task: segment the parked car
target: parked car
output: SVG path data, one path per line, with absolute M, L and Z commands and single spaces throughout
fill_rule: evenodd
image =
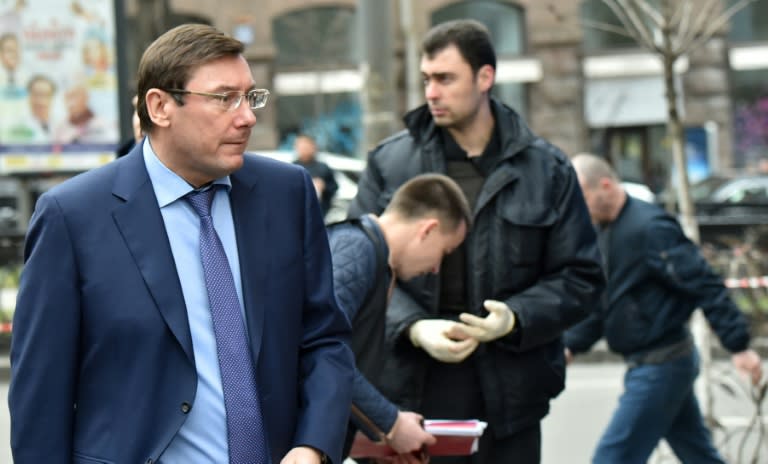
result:
M 737 175 L 733 176 L 715 175 L 691 184 L 690 193 L 699 223 L 703 225 L 735 225 L 768 224 L 768 175 Z M 676 198 L 668 198 L 675 192 L 664 192 L 658 196 L 659 203 L 676 205 Z
M 635 198 L 651 203 L 655 203 L 655 195 L 649 187 L 643 184 L 632 182 L 628 182 L 624 181 L 626 182 L 621 182 L 622 187 L 623 187 L 627 194 Z
M 348 206 L 357 193 L 357 183 L 366 163 L 364 160 L 347 156 L 324 152 L 318 152 L 317 159 L 325 163 L 334 171 L 336 181 L 338 185 L 338 190 L 332 201 L 330 210 L 327 213 L 325 219 L 326 223 L 336 222 L 345 219 L 347 215 Z M 254 154 L 268 157 L 289 163 L 293 162 L 296 156 L 292 151 L 286 151 L 274 150 L 272 151 L 255 151 Z

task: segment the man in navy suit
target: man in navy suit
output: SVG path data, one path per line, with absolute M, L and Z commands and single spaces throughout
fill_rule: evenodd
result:
M 331 260 L 323 221 L 312 181 L 301 167 L 244 154 L 255 119 L 253 110 L 265 105 L 269 92 L 256 88 L 241 43 L 206 25 L 185 25 L 168 31 L 146 49 L 138 71 L 138 112 L 145 137 L 129 154 L 104 167 L 76 177 L 50 190 L 38 200 L 28 233 L 11 350 L 12 379 L 9 396 L 13 456 L 16 464 L 121 463 L 239 463 L 227 436 L 242 432 L 228 422 L 235 413 L 225 402 L 223 374 L 230 353 L 218 349 L 206 265 L 200 251 L 203 222 L 187 196 L 212 189 L 212 206 L 209 215 L 231 270 L 230 287 L 246 342 L 242 351 L 254 373 L 260 433 L 245 436 L 263 444 L 264 452 L 258 462 L 289 464 L 339 463 L 349 411 L 353 360 L 348 344 L 350 326 L 333 297 Z

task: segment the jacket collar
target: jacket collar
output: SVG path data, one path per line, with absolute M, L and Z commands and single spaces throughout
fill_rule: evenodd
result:
M 186 308 L 177 274 L 169 271 L 176 269 L 169 242 L 158 238 L 166 236 L 166 231 L 151 181 L 145 166 L 141 144 L 137 144 L 127 155 L 115 161 L 117 172 L 112 192 L 124 202 L 113 211 L 113 215 L 166 324 L 179 342 L 190 361 L 194 360 L 191 335 L 187 318 Z M 264 311 L 264 303 L 257 297 L 263 293 L 267 280 L 268 259 L 261 248 L 266 241 L 267 208 L 264 199 L 268 197 L 268 192 L 251 193 L 258 188 L 258 179 L 254 169 L 241 169 L 230 175 L 232 186 L 230 196 L 240 258 L 241 273 L 248 281 L 243 287 L 244 299 L 247 310 L 246 322 L 252 341 L 251 348 L 254 359 L 258 359 L 261 345 Z M 246 154 L 245 165 L 254 161 Z
M 520 115 L 511 108 L 495 98 L 490 98 L 491 109 L 498 127 L 502 151 L 502 158 L 511 158 L 525 148 L 533 143 L 536 137 L 526 124 Z M 405 114 L 403 121 L 408 131 L 417 143 L 423 143 L 436 139 L 438 134 L 436 126 L 427 105 L 427 103 Z

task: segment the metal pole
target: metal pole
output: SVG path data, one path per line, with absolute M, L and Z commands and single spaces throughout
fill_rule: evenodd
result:
M 414 23 L 414 19 L 413 4 L 412 0 L 400 0 L 399 3 L 401 29 L 404 39 L 406 96 L 406 108 L 410 110 L 421 104 L 423 95 L 419 69 L 419 44 L 416 34 Z
M 361 98 L 363 114 L 363 132 L 362 149 L 367 152 L 379 141 L 392 133 L 396 126 L 395 100 L 393 67 L 392 6 L 391 0 L 358 0 L 358 32 L 361 52 L 360 69 L 363 81 L 361 92 Z
M 115 45 L 118 82 L 118 105 L 121 140 L 123 140 L 133 136 L 131 121 L 133 109 L 129 102 L 135 90 L 131 89 L 131 84 L 134 78 L 128 77 L 133 75 L 128 68 L 127 59 L 127 51 L 124 45 L 126 42 L 126 20 L 124 0 L 114 0 L 115 28 L 115 37 L 116 41 Z

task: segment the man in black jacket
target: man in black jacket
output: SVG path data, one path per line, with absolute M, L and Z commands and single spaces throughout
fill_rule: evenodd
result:
M 405 115 L 407 129 L 384 141 L 372 151 L 350 211 L 352 217 L 369 212 L 380 213 L 400 184 L 423 172 L 441 172 L 456 180 L 466 195 L 473 210 L 473 228 L 463 245 L 443 261 L 439 275 L 399 282 L 387 312 L 387 340 L 391 348 L 379 387 L 402 406 L 439 418 L 479 418 L 490 423 L 473 458 L 434 458 L 432 463 L 540 463 L 541 432 L 540 421 L 548 413 L 550 400 L 564 388 L 563 330 L 583 319 L 597 302 L 604 283 L 593 229 L 573 170 L 567 157 L 558 149 L 532 133 L 516 112 L 490 96 L 497 60 L 486 28 L 474 21 L 463 20 L 440 24 L 431 30 L 423 41 L 421 67 L 427 104 Z M 466 335 L 481 342 L 473 353 L 450 348 Z M 461 320 L 467 325 L 461 337 L 444 329 L 446 322 Z
M 733 352 L 732 361 L 737 368 L 748 373 L 754 383 L 759 382 L 762 373 L 759 355 L 748 348 L 750 338 L 746 321 L 728 294 L 721 277 L 712 271 L 694 243 L 687 239 L 676 220 L 659 207 L 628 196 L 623 189 L 616 174 L 604 159 L 589 154 L 579 154 L 572 159 L 594 223 L 597 227 L 607 280 L 607 286 L 603 301 L 587 319 L 566 333 L 567 355 L 586 351 L 604 335 L 611 350 L 623 355 L 629 367 L 624 379 L 625 388 L 611 422 L 600 441 L 593 459 L 594 464 L 645 463 L 660 439 L 664 438 L 683 463 L 723 463 L 704 424 L 692 385 L 698 373 L 698 358 L 687 324 L 693 311 L 699 306 L 725 348 Z
M 294 150 L 297 156 L 293 163 L 303 167 L 308 171 L 313 181 L 324 216 L 330 209 L 332 200 L 338 189 L 338 185 L 335 179 L 334 172 L 327 164 L 322 162 L 317 159 L 317 145 L 314 139 L 310 136 L 306 134 L 299 134 L 294 141 Z
M 334 285 L 339 305 L 349 318 L 353 327 L 352 346 L 357 366 L 353 387 L 353 403 L 378 430 L 367 430 L 367 425 L 353 415 L 356 426 L 349 429 L 348 442 L 358 426 L 376 440 L 382 439 L 375 432 L 384 433 L 387 444 L 397 452 L 403 454 L 398 462 L 403 464 L 420 462 L 410 453 L 419 452 L 423 446 L 434 444 L 434 437 L 424 431 L 421 424 L 422 416 L 413 412 L 401 411 L 370 384 L 379 380 L 384 355 L 385 313 L 395 277 L 409 279 L 419 275 L 436 272 L 445 254 L 455 249 L 464 239 L 471 222 L 471 212 L 466 199 L 458 185 L 448 177 L 437 174 L 423 174 L 412 179 L 399 188 L 384 213 L 379 216 L 369 215 L 330 225 L 328 229 L 333 265 Z M 458 346 L 467 351 L 473 351 L 477 345 L 476 339 L 467 338 Z

